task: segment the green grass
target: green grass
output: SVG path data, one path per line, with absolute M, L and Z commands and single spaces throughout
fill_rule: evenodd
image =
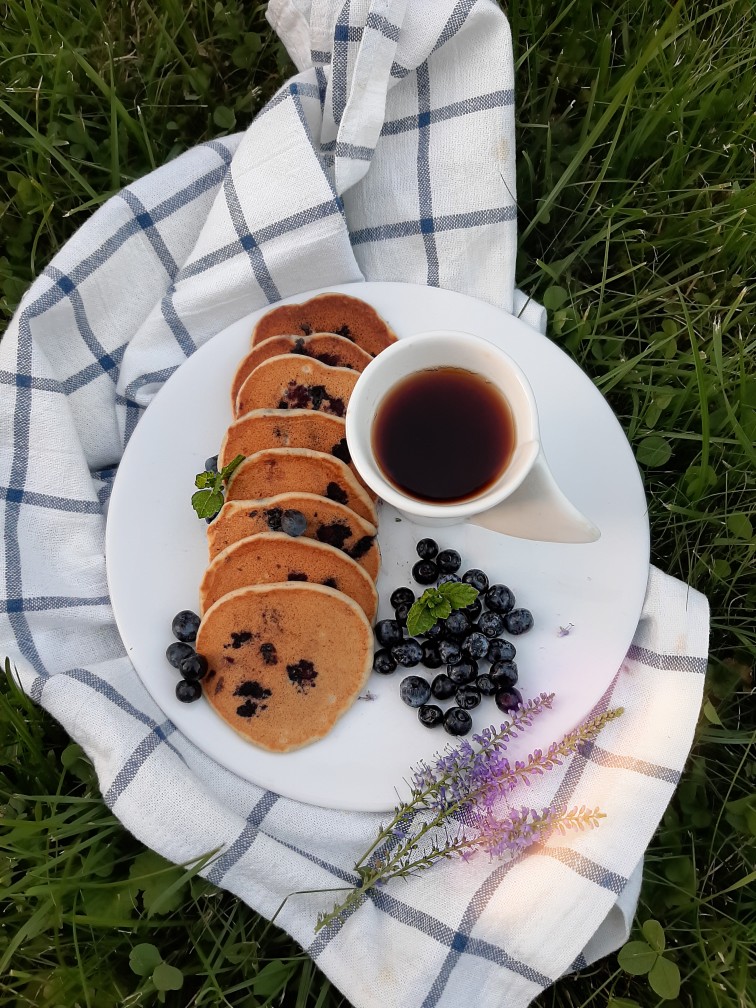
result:
M 666 1004 L 698 1008 L 749 1008 L 756 1003 L 756 776 L 753 671 L 756 654 L 756 367 L 756 186 L 754 182 L 756 27 L 750 0 L 670 6 L 666 0 L 523 2 L 509 6 L 517 56 L 520 231 L 519 283 L 551 308 L 551 334 L 590 374 L 619 416 L 642 465 L 649 498 L 654 563 L 706 593 L 712 604 L 712 646 L 704 709 L 686 773 L 649 851 L 638 924 L 656 918 L 664 928 L 666 952 L 683 977 L 679 996 Z M 157 981 L 169 1005 L 333 1007 L 344 1003 L 306 956 L 237 900 L 140 848 L 102 804 L 91 768 L 57 725 L 6 684 L 0 694 L 0 901 L 0 1006 L 127 1006 L 155 1004 Z M 49 0 L 0 2 L 0 210 L 4 243 L 0 253 L 0 309 L 7 317 L 28 283 L 92 210 L 118 188 L 199 141 L 244 125 L 288 72 L 286 57 L 268 29 L 259 4 L 188 2 L 54 4 Z M 613 956 L 550 989 L 537 1003 L 543 1008 L 651 1008 L 663 1002 L 644 976 L 631 976 Z

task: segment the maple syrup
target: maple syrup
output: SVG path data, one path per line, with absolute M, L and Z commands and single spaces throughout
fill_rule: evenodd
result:
M 506 469 L 512 457 L 515 440 L 514 421 L 508 403 L 497 387 L 478 374 L 457 367 L 440 367 L 415 372 L 397 383 L 379 404 L 372 429 L 373 454 L 385 477 L 400 491 L 418 500 L 439 503 L 461 502 L 478 496 L 494 484 Z

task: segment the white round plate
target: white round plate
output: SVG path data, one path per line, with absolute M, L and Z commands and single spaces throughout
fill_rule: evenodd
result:
M 430 530 L 401 519 L 390 506 L 379 506 L 379 540 L 383 561 L 378 583 L 381 618 L 392 615 L 388 600 L 393 587 L 410 584 L 416 541 L 427 533 L 462 554 L 464 568 L 479 567 L 514 590 L 518 604 L 534 612 L 535 629 L 515 640 L 521 692 L 527 699 L 543 691 L 556 693 L 554 704 L 512 752 L 516 756 L 556 740 L 583 719 L 610 684 L 630 645 L 642 607 L 648 571 L 649 543 L 645 498 L 638 469 L 622 429 L 602 396 L 584 373 L 549 340 L 504 311 L 458 293 L 416 285 L 368 282 L 327 288 L 360 297 L 373 305 L 399 337 L 437 328 L 471 331 L 499 344 L 526 371 L 538 403 L 543 447 L 558 483 L 574 504 L 602 530 L 600 541 L 584 546 L 525 541 L 466 525 Z M 108 578 L 117 623 L 128 653 L 140 677 L 160 708 L 194 744 L 221 764 L 258 785 L 300 801 L 337 809 L 383 811 L 393 807 L 411 767 L 453 741 L 442 729 L 426 730 L 398 697 L 401 668 L 391 677 L 372 675 L 362 695 L 325 739 L 289 754 L 272 754 L 254 747 L 225 724 L 204 700 L 185 706 L 174 697 L 177 674 L 164 657 L 173 616 L 179 609 L 197 609 L 197 589 L 207 562 L 206 527 L 189 504 L 195 478 L 207 457 L 216 454 L 231 418 L 229 391 L 234 370 L 248 349 L 252 327 L 265 308 L 231 325 L 200 348 L 163 386 L 137 426 L 121 462 L 109 506 L 106 543 Z M 504 720 L 490 698 L 473 711 L 474 731 Z M 296 303 L 321 292 L 314 291 L 283 300 Z

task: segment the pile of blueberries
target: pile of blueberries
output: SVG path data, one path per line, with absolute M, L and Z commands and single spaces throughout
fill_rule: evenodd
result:
M 200 616 L 189 610 L 182 610 L 172 620 L 172 631 L 176 639 L 166 650 L 166 657 L 169 663 L 181 673 L 182 677 L 176 685 L 176 695 L 179 701 L 189 703 L 196 701 L 202 694 L 201 680 L 208 672 L 208 662 L 204 656 L 196 652 L 193 646 L 200 626 Z
M 396 616 L 376 623 L 375 634 L 380 648 L 375 652 L 373 666 L 375 672 L 385 675 L 392 674 L 398 666 L 412 668 L 422 664 L 429 671 L 447 667 L 430 681 L 423 676 L 409 675 L 400 682 L 400 697 L 407 705 L 417 709 L 420 723 L 430 728 L 442 725 L 450 735 L 467 735 L 473 726 L 470 711 L 481 703 L 483 697 L 492 696 L 500 711 L 513 712 L 523 701 L 516 687 L 518 675 L 515 646 L 500 635 L 518 636 L 531 629 L 534 621 L 530 610 L 515 607 L 515 597 L 510 588 L 502 584 L 490 584 L 487 575 L 480 569 L 472 568 L 459 575 L 462 564 L 460 554 L 454 549 L 440 550 L 434 539 L 424 538 L 416 545 L 419 561 L 412 567 L 412 577 L 421 586 L 440 585 L 451 581 L 468 583 L 480 593 L 470 606 L 452 611 L 446 619 L 439 620 L 417 639 L 405 636 L 408 613 L 417 597 L 410 587 L 398 587 L 389 597 Z M 456 703 L 444 712 L 431 699 L 448 700 L 453 697 Z M 481 670 L 480 661 L 491 663 Z

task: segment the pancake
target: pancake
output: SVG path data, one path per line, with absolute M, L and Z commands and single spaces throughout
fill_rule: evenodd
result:
M 263 316 L 257 324 L 252 335 L 252 347 L 273 336 L 285 334 L 307 335 L 317 332 L 332 332 L 348 339 L 373 357 L 396 340 L 396 336 L 373 308 L 361 299 L 334 292 L 322 294 L 300 304 L 283 305 L 273 309 Z
M 355 701 L 371 672 L 373 649 L 371 625 L 358 605 L 344 594 L 326 586 L 292 583 L 250 586 L 225 594 L 204 614 L 197 637 L 197 651 L 208 659 L 209 671 L 202 684 L 208 702 L 225 722 L 255 745 L 269 751 L 284 752 L 296 749 L 323 737 Z
M 347 368 L 331 367 L 316 360 L 284 354 L 264 361 L 249 375 L 240 388 L 236 401 L 235 416 L 240 416 L 256 409 L 267 408 L 285 410 L 297 408 L 331 414 L 344 418 L 351 393 L 359 377 L 359 372 Z
M 238 393 L 244 381 L 259 364 L 272 357 L 286 354 L 310 357 L 330 366 L 350 368 L 359 372 L 363 371 L 372 358 L 355 344 L 341 336 L 330 333 L 314 333 L 308 336 L 300 335 L 284 335 L 274 336 L 256 345 L 240 364 L 232 382 L 231 395 L 232 410 L 235 406 Z
M 293 581 L 323 584 L 342 592 L 358 603 L 372 625 L 377 611 L 378 598 L 374 583 L 363 567 L 345 553 L 332 546 L 306 538 L 294 538 L 284 533 L 268 531 L 250 536 L 234 543 L 216 556 L 206 570 L 200 586 L 200 613 L 204 612 L 223 595 L 245 586 Z
M 377 498 L 373 491 L 367 487 L 351 462 L 346 440 L 344 420 L 331 414 L 302 409 L 283 410 L 269 409 L 258 409 L 242 415 L 229 426 L 219 453 L 218 465 L 220 470 L 239 454 L 246 457 L 260 450 L 283 447 L 304 448 L 333 455 L 350 465 L 351 470 L 373 501 Z
M 303 537 L 326 543 L 344 551 L 361 565 L 372 579 L 376 579 L 380 564 L 380 554 L 374 526 L 345 506 L 314 494 L 290 492 L 263 499 L 226 502 L 207 530 L 210 560 L 237 540 L 262 532 L 280 530 L 280 514 L 287 509 L 300 511 L 308 521 Z
M 227 484 L 225 501 L 263 498 L 290 491 L 301 491 L 316 494 L 343 504 L 373 524 L 378 523 L 375 507 L 346 464 L 331 455 L 305 449 L 278 448 L 259 451 L 248 457 L 238 466 Z

